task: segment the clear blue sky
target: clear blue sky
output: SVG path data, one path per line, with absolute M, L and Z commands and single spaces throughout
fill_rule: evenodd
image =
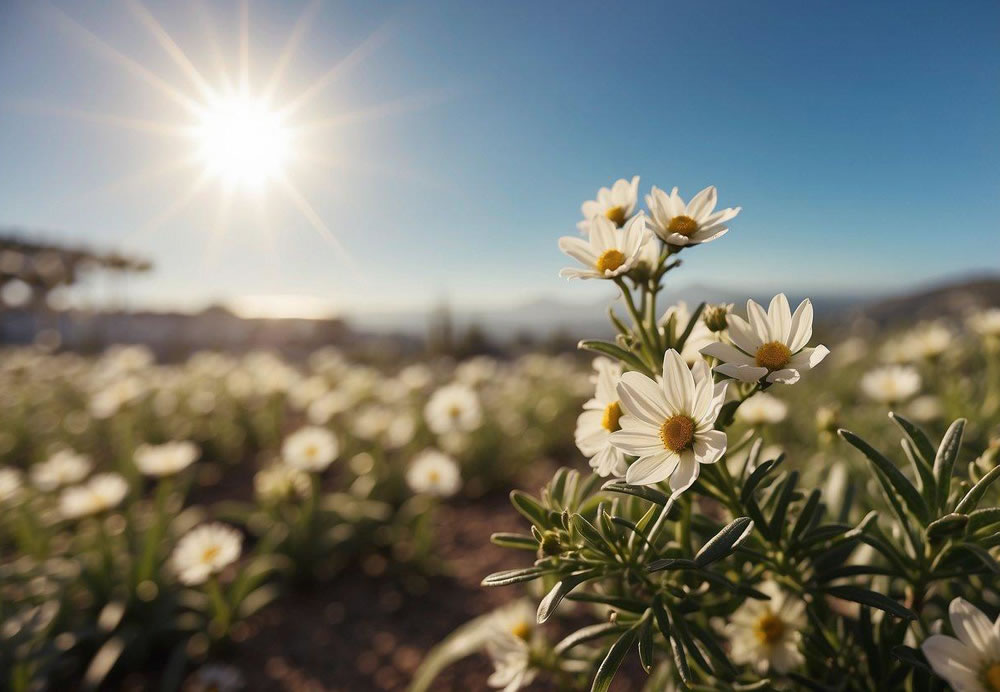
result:
M 0 2 L 0 223 L 48 230 L 49 237 L 137 251 L 155 260 L 156 273 L 132 285 L 132 299 L 180 306 L 250 295 L 298 294 L 342 308 L 419 308 L 448 294 L 456 305 L 503 304 L 539 295 L 592 301 L 607 288 L 567 283 L 555 275 L 568 261 L 556 249 L 557 236 L 574 233 L 581 202 L 618 177 L 642 175 L 641 188 L 679 186 L 686 198 L 707 184 L 718 185 L 721 204 L 745 208 L 726 237 L 693 253 L 679 281 L 810 293 L 881 291 L 1000 266 L 1000 5 L 996 2 L 767 2 L 679 0 L 643 3 L 575 2 L 327 2 L 320 5 L 274 96 L 280 107 L 374 34 L 363 59 L 333 80 L 297 114 L 303 123 L 363 110 L 380 117 L 356 117 L 309 140 L 308 148 L 337 163 L 298 162 L 288 172 L 351 257 L 347 263 L 278 189 L 234 196 L 226 235 L 213 232 L 222 189 L 212 181 L 174 216 L 163 215 L 196 179 L 199 169 L 152 172 L 192 149 L 185 140 L 66 114 L 76 110 L 181 125 L 191 120 L 182 108 L 68 25 L 66 15 L 186 95 L 198 91 L 124 2 L 59 2 L 49 7 L 25 0 Z M 148 1 L 145 6 L 212 85 L 238 69 L 240 12 L 235 2 Z M 250 84 L 263 86 L 306 2 L 249 2 Z

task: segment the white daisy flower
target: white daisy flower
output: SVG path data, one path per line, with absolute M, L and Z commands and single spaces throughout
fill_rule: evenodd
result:
M 173 441 L 158 445 L 152 445 L 144 444 L 139 446 L 134 453 L 134 461 L 137 468 L 141 473 L 148 476 L 161 477 L 173 475 L 183 470 L 189 466 L 198 458 L 200 451 L 197 445 L 189 441 Z
M 595 217 L 591 225 L 591 231 L 588 239 L 566 236 L 559 239 L 559 249 L 583 264 L 585 268 L 563 268 L 559 275 L 568 278 L 591 279 L 611 279 L 626 273 L 636 265 L 640 258 L 644 246 L 649 242 L 651 235 L 647 228 L 645 215 L 639 214 L 628 221 L 622 229 L 616 229 L 612 222 L 602 217 Z
M 671 349 L 664 354 L 662 379 L 658 382 L 638 372 L 628 372 L 623 375 L 616 389 L 625 415 L 620 420 L 621 429 L 610 436 L 611 443 L 625 453 L 639 458 L 627 468 L 626 479 L 628 484 L 651 485 L 670 478 L 670 487 L 677 494 L 692 485 L 698 477 L 700 464 L 716 463 L 725 451 L 727 443 L 726 433 L 712 429 L 726 396 L 727 383 L 714 384 L 705 365 L 696 367 L 694 374 L 675 350 Z
M 286 438 L 283 442 L 281 450 L 281 459 L 290 467 L 309 472 L 320 472 L 326 469 L 339 454 L 339 443 L 333 433 L 325 428 L 313 426 L 308 426 L 298 430 Z
M 20 471 L 8 467 L 4 467 L 0 469 L 0 505 L 1 505 L 17 497 L 21 492 L 23 485 L 22 475 Z
M 902 365 L 891 365 L 878 368 L 867 373 L 860 379 L 860 386 L 865 395 L 877 402 L 887 404 L 894 404 L 907 400 L 919 391 L 921 386 L 921 377 L 915 368 Z
M 478 428 L 482 421 L 482 411 L 478 395 L 473 389 L 463 384 L 453 383 L 440 388 L 429 399 L 424 410 L 424 416 L 428 426 L 435 434 L 442 435 L 454 432 L 469 432 Z
M 123 477 L 115 473 L 102 473 L 92 477 L 85 484 L 64 489 L 59 499 L 59 510 L 63 517 L 73 519 L 91 515 L 107 511 L 119 505 L 127 493 L 128 485 Z
M 435 495 L 441 497 L 447 497 L 455 494 L 461 488 L 461 478 L 458 464 L 449 456 L 437 450 L 429 449 L 417 455 L 411 463 L 406 473 L 407 484 L 414 493 Z
M 788 406 L 784 401 L 766 392 L 758 392 L 744 401 L 737 410 L 736 418 L 749 425 L 776 424 L 784 420 L 787 416 Z
M 981 336 L 990 337 L 995 337 L 1000 336 L 1000 308 L 993 308 L 973 314 L 968 318 L 967 323 L 970 328 Z
M 786 594 L 773 582 L 768 581 L 756 588 L 771 597 L 769 601 L 748 599 L 734 612 L 725 628 L 725 632 L 731 643 L 731 656 L 733 661 L 740 664 L 751 664 L 761 675 L 770 669 L 784 674 L 804 663 L 804 657 L 799 650 L 801 631 L 807 625 L 804 602 Z
M 674 187 L 670 194 L 654 186 L 646 199 L 651 218 L 651 226 L 656 235 L 670 245 L 681 246 L 694 245 L 711 241 L 725 234 L 729 229 L 724 225 L 739 214 L 741 207 L 730 208 L 714 211 L 717 203 L 717 192 L 714 186 L 707 187 L 694 196 L 686 205 L 678 193 L 678 188 Z
M 936 358 L 944 353 L 952 344 L 954 340 L 954 335 L 950 329 L 942 324 L 934 322 L 920 324 L 900 336 L 885 343 L 882 348 L 882 357 L 886 362 L 895 363 L 917 362 L 923 360 Z
M 494 666 L 494 670 L 487 682 L 491 687 L 500 688 L 505 692 L 513 692 L 529 685 L 537 675 L 537 670 L 531 665 L 531 640 L 535 627 L 536 613 L 529 603 L 522 600 L 496 611 L 488 623 L 489 633 L 486 643 L 486 649 Z
M 190 586 L 203 583 L 209 578 L 237 560 L 241 554 L 242 536 L 238 531 L 222 523 L 212 523 L 199 526 L 184 535 L 178 542 L 171 557 L 173 567 L 182 583 Z
M 602 217 L 610 221 L 618 228 L 622 227 L 629 218 L 634 214 L 638 200 L 638 192 L 639 176 L 634 176 L 631 180 L 619 179 L 610 188 L 604 187 L 600 188 L 595 199 L 584 202 L 581 206 L 581 211 L 584 219 L 577 224 L 583 234 L 589 234 L 592 220 L 596 217 Z
M 622 373 L 622 366 L 606 358 L 596 358 L 593 363 L 596 373 L 594 379 L 596 386 L 595 395 L 583 405 L 584 411 L 578 416 L 575 433 L 575 442 L 581 453 L 588 457 L 591 468 L 603 478 L 609 475 L 624 476 L 627 467 L 624 453 L 612 445 L 609 438 L 612 433 L 620 429 L 619 420 L 622 415 L 622 411 L 616 388 Z
M 254 477 L 254 488 L 257 498 L 266 502 L 287 499 L 295 496 L 304 497 L 309 493 L 311 483 L 308 474 L 304 471 L 279 463 L 259 471 Z
M 825 358 L 829 351 L 825 346 L 805 347 L 812 335 L 813 309 L 808 299 L 802 301 L 792 315 L 785 294 L 779 294 L 772 299 L 767 312 L 753 300 L 746 302 L 749 321 L 730 313 L 727 320 L 732 345 L 720 342 L 710 344 L 701 349 L 701 353 L 719 359 L 722 363 L 714 368 L 717 373 L 746 382 L 759 382 L 793 384 L 799 380 L 801 372 L 813 368 Z
M 922 644 L 921 649 L 936 673 L 943 678 L 958 692 L 1000 692 L 1000 617 L 993 623 L 977 608 L 961 598 L 955 598 L 949 606 L 949 619 L 957 638 L 938 634 L 932 635 Z
M 45 461 L 32 466 L 30 472 L 32 483 L 40 490 L 44 492 L 50 492 L 64 486 L 81 482 L 90 472 L 93 466 L 89 457 L 70 450 L 60 450 Z

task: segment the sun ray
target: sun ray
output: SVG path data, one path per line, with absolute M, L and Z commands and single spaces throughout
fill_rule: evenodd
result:
M 216 97 L 216 93 L 202 76 L 180 47 L 146 7 L 138 0 L 125 0 L 126 4 L 139 21 L 143 24 L 169 56 L 185 73 L 204 98 L 211 100 Z
M 208 172 L 202 172 L 188 188 L 188 189 L 155 216 L 123 240 L 123 244 L 128 245 L 144 238 L 161 227 L 184 210 L 206 185 L 209 179 Z
M 198 157 L 191 153 L 181 157 L 177 157 L 167 162 L 145 167 L 94 188 L 83 190 L 63 198 L 64 202 L 118 193 L 185 169 L 193 169 L 198 162 Z
M 375 175 L 392 177 L 414 183 L 442 192 L 457 192 L 453 183 L 433 179 L 428 173 L 403 166 L 398 161 L 394 161 L 391 166 L 378 164 L 371 161 L 364 161 L 344 158 L 336 159 L 315 151 L 302 151 L 297 153 L 295 159 L 327 169 L 360 171 Z
M 288 197 L 324 240 L 333 247 L 345 262 L 347 266 L 351 267 L 351 271 L 357 271 L 354 267 L 354 263 L 349 253 L 293 182 L 287 175 L 281 175 L 277 180 Z
M 50 14 L 63 29 L 74 35 L 93 50 L 114 62 L 124 69 L 145 82 L 195 115 L 201 111 L 201 105 L 136 61 L 113 47 L 67 14 L 46 2 L 45 7 Z
M 230 215 L 235 189 L 235 185 L 224 185 L 210 229 L 208 245 L 205 252 L 204 261 L 206 267 L 213 267 L 221 255 L 225 239 L 228 234 Z
M 233 81 L 229 73 L 223 53 L 220 47 L 220 43 L 214 20 L 211 14 L 202 2 L 196 1 L 194 5 L 195 12 L 203 29 L 206 41 L 208 42 L 222 88 L 221 91 L 225 93 L 232 93 L 234 89 Z
M 312 0 L 303 11 L 299 17 L 283 48 L 270 77 L 261 94 L 262 99 L 267 103 L 272 98 L 291 60 L 308 29 L 320 5 L 320 0 Z
M 297 129 L 304 134 L 328 129 L 359 122 L 366 122 L 372 120 L 416 111 L 445 101 L 453 91 L 445 89 L 396 100 L 383 104 L 339 114 L 329 118 L 301 123 Z
M 280 111 L 282 117 L 290 116 L 299 110 L 337 78 L 342 76 L 360 64 L 386 41 L 391 33 L 388 23 L 380 27 L 357 46 L 319 78 L 287 103 Z
M 189 126 L 181 126 L 155 121 L 107 113 L 95 112 L 27 100 L 23 100 L 10 103 L 13 108 L 24 112 L 68 118 L 125 129 L 134 130 L 161 136 L 191 138 L 195 133 L 195 129 Z
M 248 0 L 241 0 L 240 6 L 240 93 L 245 94 L 249 93 L 250 77 L 249 34 L 249 4 Z

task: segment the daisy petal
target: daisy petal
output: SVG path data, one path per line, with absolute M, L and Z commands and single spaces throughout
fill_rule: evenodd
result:
M 766 368 L 749 366 L 731 363 L 725 363 L 714 367 L 715 372 L 744 382 L 753 383 L 758 381 L 769 373 Z
M 628 467 L 626 474 L 626 483 L 634 485 L 650 485 L 663 481 L 673 473 L 680 459 L 676 452 L 664 451 L 657 454 L 642 458 Z

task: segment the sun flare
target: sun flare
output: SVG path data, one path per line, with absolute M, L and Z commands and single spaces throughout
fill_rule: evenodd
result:
M 278 113 L 269 109 L 265 103 L 244 97 L 235 97 L 217 101 L 206 108 L 196 131 L 200 157 L 208 173 L 227 184 L 257 186 L 282 175 L 290 154 L 290 130 L 283 123 Z

